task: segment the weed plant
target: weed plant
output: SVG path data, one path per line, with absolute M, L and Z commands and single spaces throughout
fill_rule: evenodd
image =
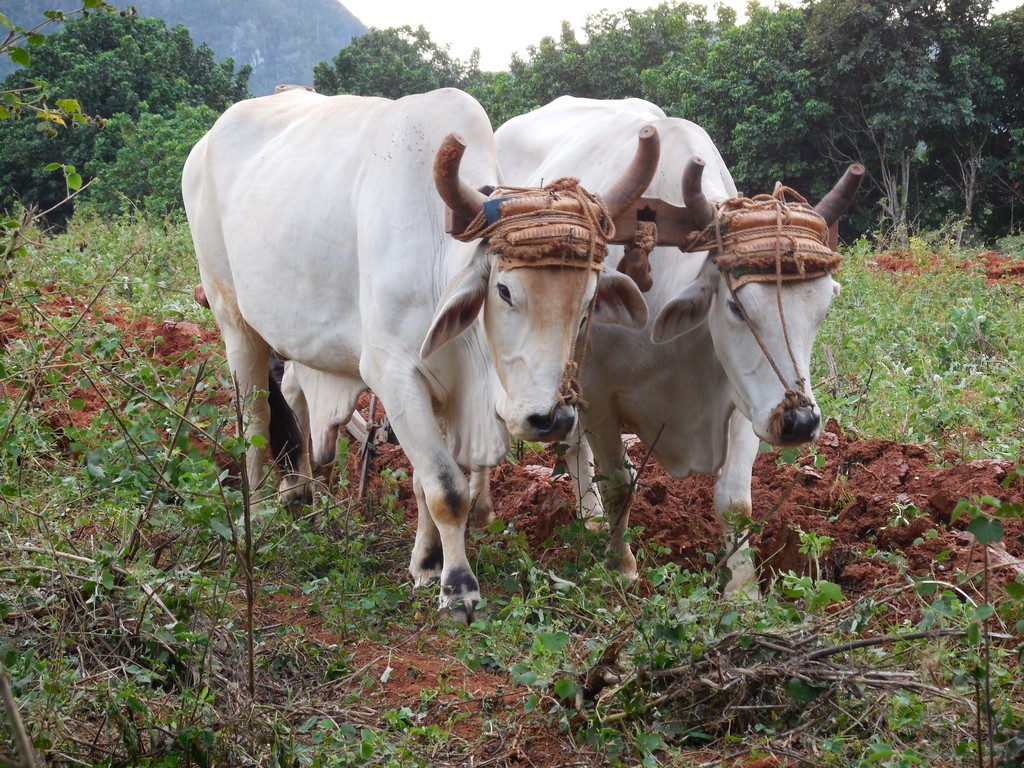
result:
M 984 273 L 967 265 L 971 254 L 930 249 L 924 241 L 912 238 L 910 250 L 900 254 L 913 268 L 896 271 L 880 269 L 873 246 L 863 239 L 851 247 L 837 276 L 843 288 L 825 320 L 813 355 L 812 372 L 816 372 L 815 389 L 824 416 L 836 418 L 844 429 L 868 436 L 933 445 L 937 451 L 951 447 L 969 458 L 1000 458 L 1017 461 L 1024 447 L 1024 345 L 1019 341 L 1024 324 L 1024 285 L 1010 281 L 987 284 Z
M 0 688 L 5 688 L 0 765 L 28 764 L 21 736 L 52 766 L 407 766 L 523 763 L 541 734 L 579 765 L 721 765 L 798 752 L 822 766 L 976 765 L 1018 766 L 1024 742 L 1019 646 L 1024 623 L 1024 577 L 993 594 L 982 572 L 879 589 L 855 601 L 822 579 L 790 575 L 762 601 L 722 601 L 716 573 L 683 571 L 656 549 L 634 542 L 643 577 L 639 588 L 622 584 L 603 565 L 604 536 L 574 522 L 553 533 L 559 557 L 536 561 L 515 525 L 499 521 L 469 537 L 470 555 L 488 594 L 479 619 L 468 628 L 454 627 L 433 613 L 437 594 L 411 588 L 405 571 L 412 536 L 398 491 L 403 475 L 386 472 L 379 495 L 356 501 L 343 462 L 312 508 L 282 510 L 268 485 L 255 478 L 250 494 L 236 481 L 243 445 L 217 343 L 169 360 L 122 330 L 125 320 L 187 321 L 209 331 L 213 320 L 191 298 L 197 275 L 182 223 L 81 218 L 59 234 L 29 233 L 3 285 L 0 438 Z M 878 272 L 866 242 L 853 247 L 839 276 L 845 285 L 819 338 L 816 387 L 824 412 L 864 435 L 960 448 L 969 456 L 1016 458 L 1022 443 L 1020 287 L 989 284 L 947 253 L 920 275 Z M 444 656 L 470 674 L 499 676 L 503 688 L 482 696 L 444 674 L 399 704 L 385 695 L 398 683 L 394 666 L 373 667 L 365 653 L 387 660 L 400 647 Z M 1021 510 L 990 498 L 965 500 L 957 511 L 982 549 L 999 543 L 1003 522 Z M 805 532 L 807 556 L 818 558 L 829 543 Z M 910 600 L 916 611 L 889 611 L 896 600 Z M 924 262 L 933 255 L 915 244 L 911 258 Z

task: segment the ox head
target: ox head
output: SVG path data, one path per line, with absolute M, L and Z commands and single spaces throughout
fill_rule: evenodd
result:
M 465 144 L 457 135 L 449 135 L 437 155 L 434 172 L 437 189 L 451 211 L 449 230 L 459 240 L 483 239 L 472 261 L 448 284 L 420 352 L 424 359 L 472 325 L 479 316 L 502 391 L 496 409 L 512 435 L 522 439 L 549 442 L 565 439 L 576 422 L 575 350 L 580 328 L 586 322 L 608 322 L 639 330 L 647 323 L 647 305 L 633 282 L 620 274 L 602 272 L 606 229 L 620 212 L 635 203 L 649 183 L 658 165 L 659 147 L 657 132 L 650 126 L 641 131 L 637 154 L 620 179 L 599 197 L 580 189 L 574 180 L 561 180 L 542 189 L 497 189 L 489 197 L 460 180 L 458 171 Z
M 839 263 L 834 250 L 834 225 L 855 195 L 865 170 L 859 165 L 852 165 L 840 181 L 813 209 L 804 204 L 786 204 L 784 195 L 754 197 L 764 205 L 760 209 L 743 197 L 726 202 L 717 210 L 707 202 L 701 190 L 702 161 L 695 157 L 684 172 L 683 191 L 686 208 L 704 231 L 702 244 L 710 253 L 697 279 L 664 306 L 655 321 L 651 338 L 661 343 L 707 322 L 717 355 L 735 391 L 735 405 L 751 422 L 758 437 L 772 445 L 795 445 L 815 440 L 820 432 L 821 416 L 810 386 L 809 364 L 814 340 L 833 298 L 839 294 L 840 286 L 830 275 Z M 722 210 L 730 204 L 749 205 L 746 219 L 723 217 Z

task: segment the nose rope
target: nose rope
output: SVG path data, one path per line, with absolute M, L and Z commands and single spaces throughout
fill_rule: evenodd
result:
M 563 372 L 558 394 L 559 402 L 552 408 L 552 415 L 559 406 L 565 405 L 584 408 L 588 405 L 583 397 L 582 388 L 579 376 L 588 347 L 594 313 L 598 298 L 598 292 L 596 287 L 584 320 L 583 335 L 583 344 L 577 361 L 576 355 L 578 347 L 577 343 L 579 332 L 572 339 L 572 345 L 568 361 Z
M 799 369 L 786 321 L 782 295 L 783 281 L 817 278 L 830 273 L 838 267 L 839 257 L 827 245 L 827 226 L 799 194 L 777 182 L 772 195 L 761 195 L 752 199 L 740 197 L 713 204 L 713 219 L 708 228 L 713 229 L 716 252 L 714 256 L 730 294 L 747 326 L 785 391 L 784 405 L 788 408 L 810 406 L 812 402 L 806 392 L 806 380 L 800 376 L 791 387 L 768 349 L 761 335 L 751 321 L 737 293 L 737 288 L 749 281 L 767 282 L 769 278 L 776 285 L 776 298 L 785 345 L 795 374 L 799 376 Z M 750 213 L 758 216 L 758 226 L 738 227 L 737 214 Z M 759 255 L 768 257 L 773 268 L 769 272 L 761 267 L 752 271 L 747 268 L 753 265 Z M 723 263 L 727 248 L 738 253 L 729 264 Z M 795 197 L 799 202 L 790 207 L 784 199 L 787 193 Z M 783 258 L 783 237 L 789 240 L 791 247 L 786 250 L 787 262 Z M 770 208 L 773 222 L 767 226 L 764 215 Z M 765 239 L 771 239 L 771 250 L 765 254 Z M 742 249 L 743 240 L 754 242 Z M 702 239 L 707 239 L 706 229 Z
M 478 215 L 461 234 L 452 235 L 463 242 L 490 237 L 491 250 L 498 254 L 498 270 L 555 266 L 602 271 L 609 239 L 615 235 L 614 221 L 604 201 L 581 186 L 577 178 L 568 177 L 558 179 L 543 187 L 499 187 L 494 190 Z M 570 352 L 560 380 L 556 403 L 548 414 L 552 420 L 558 408 L 566 405 L 585 407 L 579 373 L 589 341 L 591 323 L 598 296 L 596 288 L 584 321 L 583 351 L 576 360 L 579 329 L 571 337 Z

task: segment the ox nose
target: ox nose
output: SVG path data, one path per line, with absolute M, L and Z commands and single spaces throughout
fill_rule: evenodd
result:
M 563 405 L 557 405 L 549 413 L 529 415 L 527 422 L 534 431 L 539 439 L 551 441 L 556 441 L 564 439 L 572 429 L 575 423 L 576 414 L 573 406 Z
M 798 444 L 812 441 L 817 435 L 821 422 L 819 413 L 816 408 L 809 406 L 803 406 L 784 410 L 780 441 L 784 444 Z

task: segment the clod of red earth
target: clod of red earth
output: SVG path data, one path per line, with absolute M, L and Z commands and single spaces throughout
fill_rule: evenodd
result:
M 758 455 L 752 483 L 754 517 L 763 523 L 763 531 L 752 539 L 767 582 L 780 573 L 810 574 L 813 565 L 808 555 L 800 552 L 802 531 L 833 538 L 829 548 L 819 560 L 820 576 L 840 584 L 846 598 L 855 598 L 882 584 L 905 583 L 907 575 L 947 577 L 956 571 L 978 572 L 983 554 L 965 529 L 969 521 L 965 516 L 950 526 L 951 514 L 960 499 L 987 496 L 1024 504 L 1024 479 L 1018 477 L 1007 489 L 1002 484 L 1014 468 L 1013 462 L 994 460 L 961 461 L 953 451 L 938 457 L 926 446 L 875 439 L 859 439 L 843 433 L 835 420 L 830 420 L 818 442 L 793 464 L 782 462 L 778 450 Z M 637 490 L 630 522 L 643 528 L 635 537 L 648 553 L 667 550 L 665 558 L 692 569 L 706 568 L 706 554 L 717 552 L 719 529 L 713 513 L 713 478 L 706 476 L 672 479 L 654 461 L 648 461 Z M 573 492 L 567 475 L 551 476 L 558 459 L 554 452 L 547 450 L 527 456 L 520 464 L 503 463 L 493 471 L 491 485 L 496 514 L 523 532 L 535 559 L 572 557 L 569 544 L 558 536 L 558 527 L 570 523 L 574 514 Z M 1012 580 L 1024 567 L 1011 563 L 1024 557 L 1024 520 L 1008 520 L 1004 540 L 994 554 L 1010 563 L 996 569 L 996 583 Z M 372 461 L 371 478 L 386 466 L 411 471 L 398 446 L 384 446 Z M 415 504 L 409 480 L 399 485 L 400 502 L 406 505 L 410 527 L 415 525 Z M 637 464 L 643 458 L 644 446 L 635 443 L 629 451 Z M 870 549 L 901 556 L 881 559 L 869 556 Z
M 896 250 L 875 254 L 868 264 L 876 271 L 918 275 L 941 264 L 952 264 L 959 269 L 983 273 L 987 283 L 1010 282 L 1024 286 L 1024 261 L 1012 259 L 995 251 L 987 251 L 979 253 L 972 258 L 953 262 L 943 260 L 933 254 Z
M 880 584 L 903 582 L 907 576 L 939 576 L 979 570 L 982 553 L 965 530 L 968 520 L 963 517 L 950 526 L 952 512 L 960 499 L 990 495 L 1007 502 L 1024 503 L 1024 480 L 1019 477 L 1007 488 L 1002 485 L 1015 466 L 1012 462 L 992 460 L 964 461 L 952 450 L 939 456 L 926 446 L 860 438 L 844 432 L 834 420 L 829 422 L 817 443 L 794 463 L 781 462 L 778 450 L 760 454 L 755 462 L 752 489 L 754 518 L 762 521 L 763 531 L 752 539 L 767 581 L 782 572 L 810 573 L 809 555 L 799 552 L 801 530 L 834 539 L 819 560 L 820 575 L 840 584 L 846 597 L 853 598 Z M 650 558 L 663 557 L 695 570 L 706 568 L 706 555 L 718 550 L 719 528 L 712 511 L 713 478 L 706 476 L 672 479 L 651 459 L 640 477 L 630 522 L 642 528 L 635 537 Z M 568 476 L 551 474 L 559 458 L 553 451 L 529 452 L 518 464 L 504 463 L 492 471 L 492 493 L 497 517 L 515 522 L 537 559 L 572 557 L 571 546 L 557 533 L 574 515 L 573 493 Z M 143 349 L 147 355 L 175 364 L 217 342 L 217 331 L 204 331 L 192 324 L 140 319 L 130 323 L 115 314 L 90 315 L 90 322 L 108 322 L 123 330 L 124 345 Z M 367 492 L 372 495 L 382 484 L 380 473 L 385 467 L 405 471 L 407 477 L 398 484 L 398 501 L 406 510 L 411 540 L 416 515 L 410 466 L 399 446 L 386 444 L 378 447 L 372 459 Z M 1021 569 L 1012 562 L 1024 556 L 1024 520 L 1008 520 L 1001 548 L 994 548 L 994 557 L 1007 560 L 996 568 L 997 580 L 1012 580 Z M 82 313 L 82 301 L 55 293 L 47 295 L 42 313 Z M 25 316 L 11 311 L 0 313 L 0 338 L 9 339 L 25 334 Z M 71 414 L 62 406 L 63 418 L 88 421 L 103 402 L 83 392 L 84 408 Z M 640 463 L 646 448 L 635 442 L 629 449 L 634 461 Z M 351 450 L 349 477 L 358 477 L 358 452 Z M 899 555 L 880 559 L 869 555 L 871 550 Z M 216 402 L 225 402 L 230 394 L 218 391 Z M 384 418 L 380 405 L 375 418 Z

